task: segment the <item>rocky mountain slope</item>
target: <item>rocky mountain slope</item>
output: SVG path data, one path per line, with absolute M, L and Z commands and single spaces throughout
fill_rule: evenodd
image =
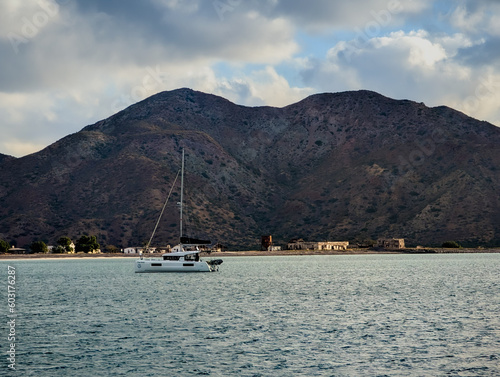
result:
M 14 159 L 14 157 L 7 155 L 1 154 L 0 152 L 0 163 L 2 163 L 4 161 L 10 160 Z
M 382 237 L 404 237 L 410 245 L 435 245 L 447 240 L 457 240 L 466 245 L 500 245 L 500 128 L 478 121 L 446 107 L 429 108 L 420 103 L 394 100 L 369 91 L 314 95 L 284 108 L 238 106 L 222 98 L 186 89 L 157 94 L 79 132 L 64 138 L 38 153 L 18 159 L 5 159 L 0 164 L 0 237 L 20 246 L 39 239 L 52 243 L 60 236 L 76 237 L 84 233 L 97 235 L 101 243 L 123 247 L 140 245 L 148 238 L 180 166 L 180 150 L 186 150 L 186 186 L 187 231 L 193 236 L 207 236 L 232 248 L 256 248 L 262 234 L 272 234 L 279 243 L 297 237 L 313 240 L 361 240 Z M 175 188 L 155 240 L 157 244 L 176 243 L 178 236 L 178 188 Z

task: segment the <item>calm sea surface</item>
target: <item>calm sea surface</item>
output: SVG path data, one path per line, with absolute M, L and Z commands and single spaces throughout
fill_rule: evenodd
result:
M 500 376 L 500 254 L 453 254 L 446 255 L 295 256 L 291 257 L 226 257 L 219 273 L 191 274 L 134 274 L 134 259 L 0 261 L 3 297 L 0 304 L 2 318 L 0 375 L 39 376 L 339 376 Z M 16 371 L 9 370 L 7 360 L 9 349 L 8 334 L 7 269 L 9 265 L 16 268 Z

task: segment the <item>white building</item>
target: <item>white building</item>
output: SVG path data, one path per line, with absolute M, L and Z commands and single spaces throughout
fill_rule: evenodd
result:
M 123 254 L 137 254 L 143 251 L 143 248 L 141 247 L 127 247 L 129 248 L 125 248 L 123 252 L 125 253 Z
M 290 250 L 346 250 L 350 243 L 346 241 L 336 242 L 313 242 L 299 241 L 295 241 L 287 244 L 287 249 Z

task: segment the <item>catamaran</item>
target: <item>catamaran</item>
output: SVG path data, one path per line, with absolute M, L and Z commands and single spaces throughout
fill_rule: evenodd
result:
M 161 258 L 144 258 L 141 250 L 140 257 L 135 263 L 135 273 L 162 272 L 213 272 L 218 271 L 220 265 L 223 261 L 219 259 L 205 261 L 201 259 L 199 254 L 201 253 L 200 247 L 210 244 L 210 241 L 195 239 L 183 236 L 183 206 L 184 184 L 184 149 L 182 150 L 181 177 L 181 189 L 179 207 L 180 205 L 180 243 L 172 248 L 172 252 L 163 254 Z M 172 191 L 179 174 L 178 172 L 175 180 L 165 202 L 150 239 L 144 250 L 149 250 L 149 248 Z

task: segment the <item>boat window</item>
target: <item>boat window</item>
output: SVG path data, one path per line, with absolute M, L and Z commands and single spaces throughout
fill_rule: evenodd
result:
M 184 263 L 183 266 L 186 267 L 194 267 L 194 263 Z
M 179 260 L 180 257 L 178 256 L 163 256 L 163 259 L 166 260 Z
M 154 267 L 160 267 L 163 265 L 160 263 L 152 263 L 151 266 Z

